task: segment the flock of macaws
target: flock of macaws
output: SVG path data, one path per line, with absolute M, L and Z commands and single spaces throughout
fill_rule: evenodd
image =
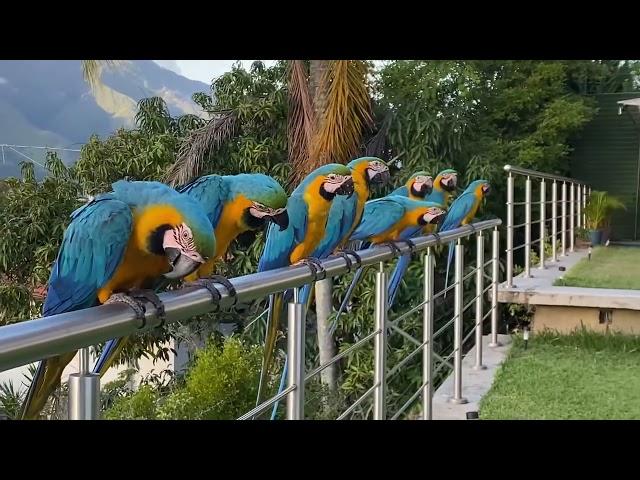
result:
M 242 233 L 267 227 L 266 243 L 257 268 L 261 271 L 303 263 L 316 273 L 323 268 L 317 260 L 340 254 L 351 267 L 351 257 L 359 258 L 348 246 L 390 244 L 422 234 L 456 228 L 472 221 L 490 185 L 484 180 L 475 180 L 449 205 L 457 186 L 457 174 L 453 169 L 440 172 L 435 179 L 423 171 L 412 175 L 405 185 L 383 198 L 369 200 L 371 185 L 387 183 L 390 178 L 389 167 L 379 158 L 363 156 L 346 164 L 329 164 L 315 170 L 288 196 L 277 180 L 262 174 L 206 175 L 176 189 L 159 182 L 122 180 L 112 184 L 112 191 L 95 197 L 73 212 L 49 280 L 42 316 L 49 316 L 103 304 L 126 303 L 143 322 L 147 300 L 154 306 L 159 317 L 164 317 L 164 307 L 155 293 L 165 280 L 184 279 L 186 284 L 206 287 L 214 297 L 220 295 L 214 284 L 223 284 L 231 296 L 236 294 L 232 284 L 224 277 L 213 275 L 215 262 L 223 257 L 232 241 Z M 72 352 L 40 361 L 22 409 L 22 419 L 33 419 L 38 417 L 49 396 L 59 384 L 62 372 L 76 353 Z M 262 387 L 272 365 L 278 328 L 292 291 L 270 295 L 261 383 Z M 92 370 L 102 376 L 120 353 L 127 338 L 109 340 Z M 389 285 L 389 301 L 392 305 L 411 256 L 406 254 L 398 262 Z M 312 284 L 300 289 L 299 302 L 310 304 Z M 362 273 L 361 269 L 354 278 L 354 286 Z

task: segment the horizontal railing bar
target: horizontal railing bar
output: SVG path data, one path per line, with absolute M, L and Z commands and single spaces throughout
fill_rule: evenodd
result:
M 109 304 L 88 309 L 20 322 L 0 327 L 0 371 L 31 363 L 39 360 L 135 333 L 149 330 L 160 325 L 162 321 L 156 317 L 154 308 L 148 303 L 143 325 L 137 318 L 132 310 L 127 305 Z M 229 280 L 238 294 L 234 301 L 224 286 L 220 285 L 220 300 L 213 303 L 211 295 L 204 287 L 189 287 L 159 295 L 165 307 L 165 323 L 171 323 L 215 311 L 219 308 L 231 307 L 234 303 L 250 301 L 292 288 L 300 287 L 317 280 L 306 265 L 298 265 L 237 277 Z M 439 244 L 445 244 L 471 235 L 478 231 L 490 229 L 502 224 L 501 219 L 490 219 L 434 235 L 423 236 L 412 239 L 416 253 Z M 387 261 L 412 251 L 409 245 L 399 242 L 395 251 L 385 245 L 358 251 L 363 267 Z M 341 256 L 320 261 L 328 278 L 348 273 L 347 261 Z
M 444 325 L 434 333 L 433 338 L 435 341 L 435 337 L 436 338 L 452 324 L 454 323 L 456 317 L 454 316 L 452 319 L 448 320 L 446 324 Z
M 394 415 L 391 419 L 391 420 L 395 420 L 399 418 L 404 412 L 420 395 L 428 384 L 428 382 L 424 382 L 420 387 L 409 399 Z
M 457 351 L 457 349 L 454 349 L 448 356 L 443 359 L 439 366 L 435 369 L 433 373 L 432 378 L 445 366 L 450 366 L 448 367 L 453 368 L 449 361 L 455 354 Z
M 505 171 L 510 173 L 532 177 L 537 178 L 543 178 L 562 182 L 573 183 L 577 185 L 584 185 L 589 186 L 586 183 L 570 178 L 546 173 L 514 166 L 509 165 L 505 165 L 504 168 Z
M 363 338 L 345 350 L 336 355 L 326 363 L 323 365 L 319 366 L 310 372 L 305 378 L 305 382 L 322 371 L 341 359 L 377 335 L 381 330 L 376 330 Z
M 343 419 L 363 402 L 367 397 L 373 393 L 378 386 L 378 383 L 376 383 L 366 392 L 358 399 L 337 418 L 338 421 Z
M 236 420 L 247 420 L 263 412 L 269 407 L 285 396 L 292 391 L 298 386 L 292 385 L 284 390 L 280 393 L 264 402 L 242 416 Z
M 412 308 L 406 312 L 405 312 L 398 317 L 388 322 L 391 325 L 395 325 L 417 311 L 418 311 L 425 306 L 428 302 L 429 301 L 424 301 Z
M 387 374 L 387 380 L 388 380 L 413 358 L 419 353 L 423 350 L 424 346 L 428 345 L 428 341 L 426 341 L 421 344 L 393 367 Z

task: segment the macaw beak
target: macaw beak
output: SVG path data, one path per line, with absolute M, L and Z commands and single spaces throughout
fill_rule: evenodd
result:
M 287 212 L 288 211 L 284 210 L 276 215 L 268 216 L 269 220 L 276 224 L 280 227 L 280 231 L 286 230 L 289 225 L 289 217 Z
M 457 184 L 457 176 L 453 175 L 445 179 L 442 179 L 441 181 L 444 187 L 449 190 L 453 190 L 456 188 Z
M 445 216 L 445 211 L 441 211 L 437 213 L 432 213 L 428 212 L 423 215 L 423 218 L 427 224 L 438 224 L 442 222 Z
M 368 169 L 367 172 L 369 179 L 370 183 L 381 184 L 385 184 L 391 179 L 390 173 L 388 168 L 382 170 L 374 170 Z
M 431 179 L 432 180 L 428 180 L 425 182 L 414 182 L 413 187 L 416 192 L 419 193 L 420 196 L 424 197 L 427 195 L 431 194 L 433 190 L 433 180 Z
M 170 279 L 179 279 L 189 275 L 197 270 L 204 262 L 195 259 L 183 254 L 179 249 L 172 247 L 167 247 L 165 251 L 166 256 L 171 266 L 171 270 L 163 275 Z
M 350 175 L 334 192 L 337 195 L 347 195 L 350 199 L 353 194 L 355 190 L 353 179 Z
M 490 194 L 491 192 L 491 186 L 488 184 L 483 184 L 482 189 L 483 195 L 485 196 Z
M 180 279 L 196 271 L 205 261 L 199 253 L 195 252 L 185 252 L 177 243 L 174 238 L 171 229 L 165 233 L 163 241 L 163 248 L 166 257 L 172 269 L 163 275 L 167 278 L 172 279 Z

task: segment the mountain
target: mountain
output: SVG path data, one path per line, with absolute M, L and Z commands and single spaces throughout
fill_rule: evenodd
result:
M 127 61 L 120 70 L 105 70 L 101 78 L 104 85 L 92 92 L 82 75 L 80 60 L 44 60 L 10 61 L 2 60 L 0 64 L 0 144 L 38 146 L 79 149 L 94 132 L 102 137 L 107 136 L 122 126 L 131 127 L 133 123 L 137 103 L 140 99 L 153 96 L 160 96 L 165 100 L 172 115 L 190 113 L 204 116 L 204 112 L 190 99 L 195 92 L 209 92 L 209 86 L 204 83 L 188 79 L 149 60 Z M 25 155 L 41 163 L 44 159 L 44 150 L 20 148 L 14 149 L 5 146 L 1 148 L 0 165 L 0 178 L 19 175 L 19 162 L 26 159 Z M 63 152 L 61 156 L 67 162 L 73 162 L 78 154 L 74 152 Z M 36 167 L 39 174 L 45 173 L 41 167 Z

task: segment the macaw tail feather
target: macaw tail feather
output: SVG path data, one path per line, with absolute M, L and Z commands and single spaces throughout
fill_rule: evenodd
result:
M 115 339 L 109 340 L 103 349 L 93 369 L 93 374 L 99 374 L 101 378 L 110 367 L 121 352 L 126 342 L 124 338 Z
M 450 266 L 453 259 L 454 249 L 454 242 L 450 242 L 448 250 L 448 255 L 446 272 L 445 283 L 444 289 L 448 288 L 448 281 Z M 447 292 L 446 290 L 443 297 L 446 298 Z
M 288 357 L 285 357 L 285 361 L 281 375 L 280 383 L 278 393 L 279 394 L 285 389 L 288 370 Z M 272 411 L 271 420 L 275 420 L 279 403 L 279 401 L 276 401 L 273 407 Z
M 407 255 L 402 255 L 399 259 L 397 263 L 389 283 L 388 296 L 388 305 L 390 309 L 393 305 L 403 278 L 411 262 L 411 255 L 409 254 Z
M 50 395 L 60 384 L 62 372 L 68 364 L 75 357 L 76 351 L 58 356 L 43 360 L 39 364 L 22 406 L 21 419 L 30 420 L 38 419 Z
M 261 403 L 267 380 L 272 365 L 278 329 L 283 310 L 283 293 L 277 293 L 271 295 L 269 299 L 269 311 L 267 319 L 267 330 L 265 336 L 265 341 L 262 366 L 261 371 L 256 402 L 256 406 Z

